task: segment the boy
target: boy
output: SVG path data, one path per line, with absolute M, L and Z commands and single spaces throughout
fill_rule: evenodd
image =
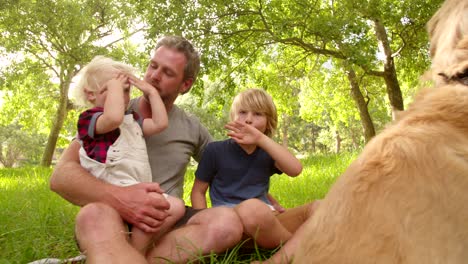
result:
M 269 182 L 271 176 L 276 173 L 284 173 L 292 177 L 299 175 L 302 170 L 302 166 L 299 160 L 284 147 L 270 139 L 277 125 L 277 112 L 271 96 L 261 89 L 249 89 L 236 96 L 231 107 L 230 116 L 231 121 L 225 126 L 231 132 L 227 133 L 231 138 L 224 141 L 214 142 L 207 145 L 196 172 L 196 177 L 191 195 L 192 207 L 197 208 L 207 208 L 205 193 L 210 186 L 210 197 L 213 206 L 226 206 L 233 207 L 240 217 L 244 227 L 244 234 L 254 238 L 258 245 L 265 248 L 274 248 L 288 240 L 292 235 L 276 217 L 277 212 L 268 198 Z
M 80 71 L 80 79 L 76 87 L 76 97 L 83 105 L 91 105 L 93 107 L 81 113 L 78 122 L 78 138 L 81 144 L 79 153 L 81 165 L 91 172 L 97 178 L 119 186 L 127 186 L 142 182 L 151 182 L 152 179 L 144 137 L 159 133 L 167 127 L 168 123 L 166 110 L 157 90 L 145 82 L 140 80 L 133 76 L 134 71 L 131 67 L 102 56 L 97 56 Z M 130 84 L 134 85 L 142 91 L 151 105 L 148 109 L 141 109 L 142 114 L 152 118 L 142 118 L 133 112 L 124 113 L 130 99 Z M 163 224 L 161 230 L 157 235 L 160 235 L 174 225 L 176 221 L 184 215 L 184 202 L 180 199 L 165 195 L 170 205 L 168 212 L 169 216 Z M 156 234 L 144 233 L 141 229 L 133 227 L 130 239 L 133 246 L 143 254 Z

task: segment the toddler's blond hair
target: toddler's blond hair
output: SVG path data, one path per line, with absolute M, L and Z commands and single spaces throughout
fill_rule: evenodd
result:
M 75 87 L 75 92 L 74 96 L 77 104 L 81 106 L 92 106 L 92 103 L 87 100 L 86 91 L 97 92 L 100 90 L 102 85 L 109 80 L 114 77 L 115 73 L 133 74 L 137 71 L 132 67 L 123 63 L 115 61 L 110 58 L 102 56 L 96 56 L 96 57 L 83 68 L 82 68 L 78 74 L 78 81 Z

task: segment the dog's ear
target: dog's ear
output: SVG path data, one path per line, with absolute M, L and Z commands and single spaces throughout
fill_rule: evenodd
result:
M 468 68 L 465 68 L 463 72 L 458 73 L 454 76 L 451 79 L 464 85 L 467 85 L 468 87 Z
M 438 75 L 442 77 L 445 83 L 448 83 L 450 79 L 445 73 L 438 73 Z
M 468 60 L 466 60 L 462 62 L 457 64 L 452 67 L 448 67 L 444 72 L 439 73 L 439 75 L 443 77 L 445 83 L 459 83 L 468 86 Z M 466 53 L 468 50 L 465 50 Z
M 433 64 L 431 71 L 436 75 L 433 75 L 435 80 L 437 80 L 438 86 L 442 84 L 443 85 L 450 83 L 459 83 L 464 85 L 468 85 L 468 34 L 460 42 L 452 52 L 451 54 L 447 54 L 447 61 L 451 61 L 453 62 L 450 66 L 440 67 L 443 65 Z

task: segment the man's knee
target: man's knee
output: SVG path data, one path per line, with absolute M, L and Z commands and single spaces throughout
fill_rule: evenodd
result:
M 238 215 L 241 216 L 250 216 L 255 215 L 255 214 L 264 212 L 263 209 L 267 207 L 265 203 L 258 199 L 248 199 L 239 204 L 234 208 Z M 260 210 L 260 212 L 257 211 Z
M 224 250 L 235 245 L 241 240 L 243 231 L 243 227 L 241 222 L 238 216 L 232 208 L 218 207 L 213 209 L 212 214 L 211 219 L 209 223 L 207 223 L 206 230 L 207 239 L 213 242 L 213 248 L 215 249 Z
M 95 225 L 99 225 L 100 221 L 98 220 L 102 220 L 103 216 L 108 214 L 111 213 L 112 209 L 108 206 L 104 204 L 98 203 L 93 203 L 87 205 L 80 209 L 79 213 L 77 214 L 76 221 L 76 225 L 79 227 L 87 227 Z
M 249 199 L 236 206 L 235 209 L 243 225 L 247 229 L 252 229 L 252 228 L 256 229 L 262 225 L 262 224 L 266 224 L 264 221 L 272 220 L 273 216 L 272 210 L 263 202 L 257 199 Z
M 217 216 L 213 220 L 212 226 L 214 227 L 215 233 L 222 237 L 225 235 L 236 238 L 240 239 L 242 232 L 242 225 L 238 216 L 234 210 L 230 208 L 226 208 L 220 207 L 222 208 L 218 208 Z
M 123 222 L 118 213 L 111 207 L 107 205 L 100 203 L 92 203 L 83 207 L 79 212 L 76 218 L 75 232 L 78 240 L 80 240 L 85 235 L 88 239 L 91 236 L 99 236 L 107 230 L 115 228 L 123 229 Z

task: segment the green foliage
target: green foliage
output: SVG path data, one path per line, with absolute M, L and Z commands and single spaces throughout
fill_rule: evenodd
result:
M 69 101 L 68 94 L 72 79 L 81 67 L 97 54 L 105 55 L 113 51 L 115 55 L 120 55 L 118 59 L 127 59 L 134 63 L 141 61 L 141 56 L 131 44 L 116 46 L 120 40 L 111 39 L 112 35 L 118 33 L 124 37 L 131 35 L 130 30 L 136 27 L 137 20 L 132 8 L 126 1 L 114 1 L 106 0 L 102 1 L 88 0 L 62 1 L 47 0 L 33 1 L 20 0 L 22 1 L 7 1 L 0 22 L 0 42 L 6 54 L 22 54 L 9 62 L 11 69 L 8 76 L 3 77 L 2 90 L 10 89 L 13 93 L 7 102 L 13 117 L 22 112 L 22 126 L 31 125 L 30 129 L 34 128 L 48 135 L 48 138 L 41 163 L 46 166 L 50 163 L 57 140 L 61 146 L 65 143 L 63 139 L 69 138 L 71 133 L 63 131 L 62 127 L 71 128 L 70 118 L 67 121 L 67 113 L 72 107 Z M 40 117 L 35 119 L 25 114 L 24 107 Z M 132 52 L 133 56 L 124 56 L 128 53 L 118 50 L 127 48 Z M 30 107 L 25 107 L 24 101 L 28 103 Z
M 1 76 L 3 82 L 0 82 L 0 89 L 5 91 L 3 98 L 3 103 L 0 107 L 2 114 L 0 118 L 0 126 L 6 127 L 17 126 L 21 129 L 22 137 L 19 130 L 15 136 L 19 137 L 14 141 L 19 142 L 23 141 L 26 145 L 31 144 L 28 151 L 24 150 L 23 153 L 37 163 L 40 159 L 40 155 L 37 155 L 36 151 L 43 151 L 43 147 L 46 142 L 46 138 L 49 133 L 55 111 L 54 110 L 57 106 L 60 99 L 56 91 L 57 85 L 52 82 L 42 66 L 36 61 L 26 58 L 23 62 L 13 63 L 6 67 Z M 63 137 L 59 139 L 59 146 L 62 147 L 69 142 L 63 138 L 69 136 L 71 132 L 64 129 L 62 132 Z M 35 151 L 34 158 L 28 154 L 33 150 Z M 28 136 L 31 140 L 25 140 Z
M 195 98 L 191 96 L 183 96 L 179 101 L 179 105 L 185 110 L 190 113 L 196 116 L 200 121 L 208 130 L 212 136 L 216 140 L 222 140 L 227 138 L 227 132 L 224 126 L 229 120 L 228 114 L 230 105 L 227 101 L 223 104 L 209 104 L 209 106 L 198 106 Z
M 225 138 L 224 124 L 233 95 L 246 88 L 257 87 L 265 89 L 274 97 L 280 116 L 280 127 L 287 127 L 287 131 L 279 136 L 289 138 L 289 145 L 299 152 L 332 151 L 336 133 L 342 138 L 344 149 L 358 149 L 364 142 L 359 112 L 350 95 L 350 87 L 343 64 L 351 65 L 356 72 L 361 92 L 365 96 L 374 127 L 378 131 L 390 120 L 391 112 L 385 84 L 381 75 L 384 66 L 373 23 L 378 20 L 385 28 L 405 104 L 409 101 L 418 86 L 418 78 L 429 65 L 427 37 L 424 26 L 443 0 L 391 1 L 362 0 L 318 1 L 305 0 L 283 1 L 246 0 L 236 1 L 212 0 L 188 1 L 143 0 L 139 1 L 83 0 L 58 1 L 50 0 L 31 1 L 21 0 L 8 0 L 1 4 L 0 31 L 0 54 L 8 59 L 0 72 L 0 90 L 7 91 L 3 110 L 7 114 L 0 124 L 9 125 L 12 118 L 18 118 L 24 129 L 47 135 L 59 131 L 58 147 L 64 147 L 75 133 L 76 112 L 69 112 L 73 107 L 68 100 L 69 85 L 77 71 L 95 55 L 108 55 L 133 65 L 143 72 L 147 65 L 148 54 L 159 37 L 168 34 L 183 35 L 192 41 L 202 54 L 202 65 L 200 77 L 190 93 L 180 101 L 188 111 L 196 114 L 208 127 L 216 139 Z M 138 48 L 134 33 L 144 34 L 144 51 Z M 312 137 L 301 137 L 308 131 L 313 128 Z M 320 129 L 322 137 L 314 136 Z
M 0 126 L 0 163 L 5 167 L 21 166 L 26 164 L 33 165 L 38 165 L 42 148 L 41 147 L 45 142 L 45 137 L 38 134 L 31 134 L 26 130 L 24 130 L 20 125 L 16 125 L 12 125 L 4 126 Z
M 205 73 L 209 75 L 209 80 L 215 85 L 217 93 L 204 93 L 196 88 L 195 93 L 210 114 L 225 110 L 230 97 L 246 87 L 262 87 L 272 94 L 281 114 L 285 113 L 289 116 L 300 114 L 308 124 L 312 122 L 331 135 L 338 131 L 342 138 L 354 143 L 348 145 L 354 148 L 363 141 L 358 134 L 360 118 L 355 104 L 349 95 L 349 83 L 341 67 L 341 61 L 347 61 L 358 67 L 361 92 L 367 97 L 370 114 L 378 130 L 390 120 L 391 113 L 384 82 L 378 72 L 382 72 L 383 64 L 378 54 L 379 49 L 373 21 L 380 21 L 387 30 L 389 45 L 394 54 L 398 72 L 401 76 L 406 99 L 412 93 L 419 71 L 409 70 L 426 68 L 428 61 L 423 55 L 427 47 L 427 39 L 424 28 L 426 22 L 436 9 L 441 0 L 404 2 L 390 0 L 382 1 L 361 1 L 357 6 L 355 1 L 312 1 L 308 0 L 282 1 L 251 1 L 247 0 L 231 2 L 211 0 L 173 2 L 150 0 L 140 2 L 140 10 L 146 14 L 146 22 L 150 27 L 149 33 L 152 37 L 168 33 L 182 34 L 192 40 L 202 50 Z M 321 67 L 325 62 L 334 66 L 328 70 Z M 215 105 L 206 105 L 206 97 Z M 155 6 L 145 10 L 144 6 Z

